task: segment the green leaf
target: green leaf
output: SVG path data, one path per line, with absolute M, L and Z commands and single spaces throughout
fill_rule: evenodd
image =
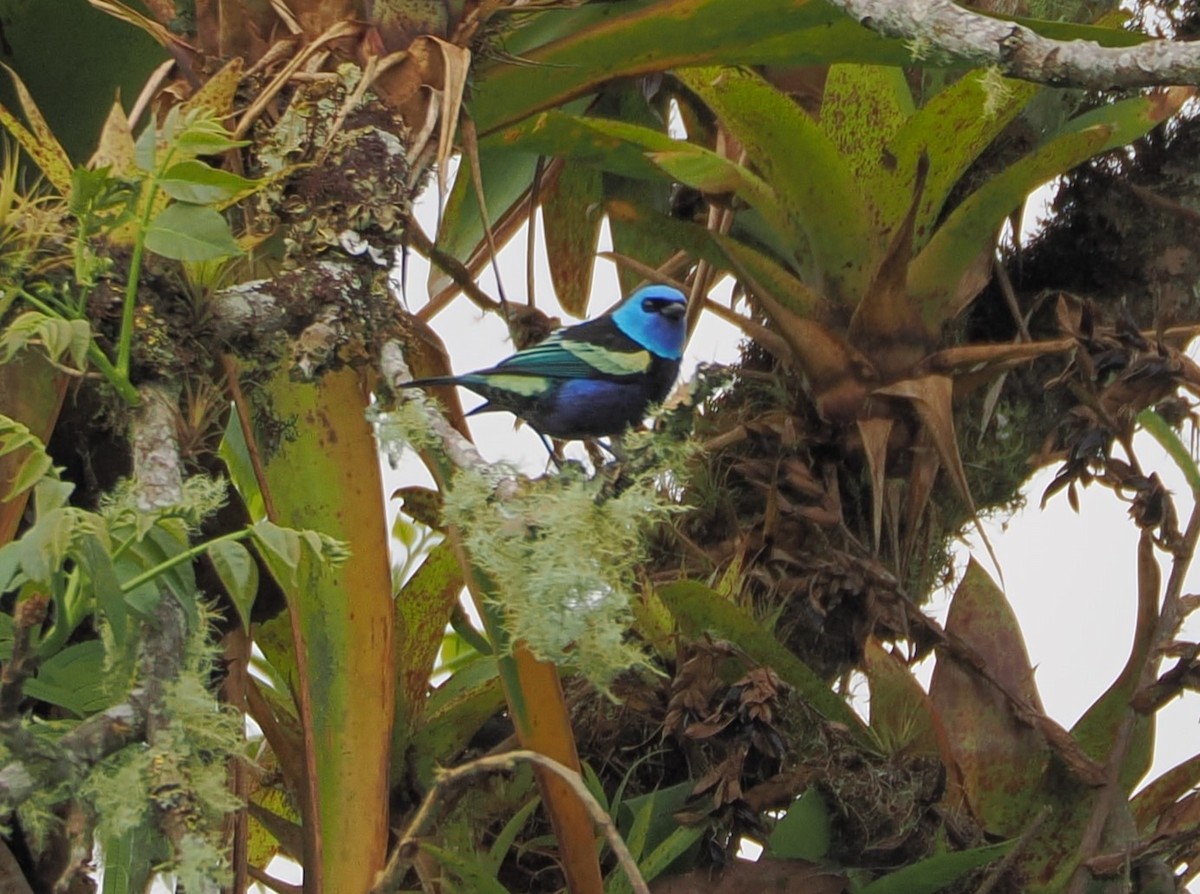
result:
M 99 842 L 104 858 L 104 866 L 102 894 L 126 894 L 130 892 L 146 890 L 149 884 L 152 867 L 164 857 L 165 843 L 161 837 L 149 824 L 148 817 L 143 816 L 134 824 L 124 827 L 120 834 L 99 836 Z
M 0 547 L 0 594 L 5 594 L 20 584 L 22 577 L 21 573 L 20 552 L 21 548 L 18 542 L 10 542 Z
M 869 734 L 858 715 L 806 665 L 749 616 L 727 599 L 709 588 L 693 581 L 679 581 L 657 591 L 659 596 L 675 618 L 684 634 L 693 638 L 708 632 L 737 644 L 753 659 L 775 670 L 810 706 L 827 719 L 839 722 L 847 726 L 851 734 L 861 742 L 869 743 Z
M 466 264 L 473 270 L 482 269 L 483 261 L 476 249 L 484 244 L 484 227 L 468 163 L 460 165 L 443 212 L 436 240 L 438 248 Z M 526 193 L 531 183 L 536 164 L 536 155 L 507 151 L 481 140 L 478 149 L 484 195 L 490 220 L 493 224 Z M 433 265 L 429 272 L 428 292 L 434 297 L 453 283 L 449 276 Z
M 34 493 L 34 502 L 35 514 L 39 519 L 44 515 L 67 506 L 69 498 L 74 490 L 74 484 L 54 478 L 44 478 L 35 484 Z
M 847 161 L 817 123 L 790 98 L 747 69 L 701 68 L 680 71 L 677 76 L 710 107 L 742 145 L 762 178 L 772 188 L 794 242 L 808 247 L 813 263 L 814 282 L 831 297 L 852 308 L 862 299 L 883 246 L 871 225 L 869 208 Z
M 639 868 L 644 879 L 649 882 L 665 872 L 691 850 L 699 845 L 701 838 L 709 831 L 705 823 L 692 826 L 678 826 L 640 862 Z
M 1012 846 L 1012 841 L 963 851 L 939 854 L 892 873 L 861 888 L 858 894 L 932 894 L 969 872 L 1004 856 Z
M 151 124 L 143 129 L 135 143 L 135 162 L 142 171 L 150 172 L 155 170 L 158 145 L 158 134 L 155 127 Z
M 24 682 L 24 691 L 28 696 L 64 708 L 80 718 L 107 707 L 108 702 L 105 691 L 104 645 L 98 640 L 89 640 L 66 648 L 42 662 L 35 677 Z
M 431 549 L 420 566 L 404 586 L 395 601 L 395 625 L 396 721 L 392 730 L 393 756 L 406 754 L 409 739 L 420 725 L 420 718 L 428 706 L 428 683 L 450 615 L 463 589 L 464 582 L 460 565 L 450 542 L 444 541 Z
M 145 244 L 147 248 L 166 258 L 185 261 L 203 261 L 242 254 L 242 250 L 234 238 L 228 223 L 220 213 L 209 207 L 178 202 L 169 205 L 152 220 L 145 234 Z
M 19 551 L 19 562 L 24 573 L 31 581 L 48 586 L 56 574 L 61 574 L 66 557 L 72 543 L 77 516 L 72 510 L 59 508 L 43 513 L 39 511 L 37 520 L 16 543 Z
M 34 344 L 39 344 L 50 358 L 57 363 L 65 356 L 69 357 L 74 368 L 81 370 L 85 368 L 86 356 L 91 340 L 91 330 L 87 320 L 69 320 L 35 311 L 29 311 L 21 314 L 8 325 L 0 337 L 0 363 L 6 363 L 14 357 L 16 353 Z
M 255 522 L 264 519 L 266 515 L 264 499 L 256 476 L 242 428 L 236 413 L 230 413 L 224 434 L 218 450 L 218 455 L 225 465 L 232 484 L 245 503 L 250 519 Z
M 442 866 L 459 879 L 471 894 L 509 894 L 506 888 L 497 881 L 494 870 L 482 854 L 439 847 L 426 841 L 422 843 L 421 849 L 435 857 Z
M 989 180 L 960 204 L 937 230 L 929 242 L 911 262 L 908 278 L 909 293 L 919 304 L 922 319 L 930 332 L 940 332 L 942 325 L 957 314 L 964 304 L 974 298 L 978 288 L 966 278 L 982 253 L 989 250 L 1003 221 L 1036 187 L 1061 174 L 1100 151 L 1111 135 L 1111 127 L 1094 127 L 1081 132 L 1067 134 L 1040 148 Z
M 212 205 L 229 199 L 240 193 L 254 188 L 256 182 L 226 171 L 217 169 L 201 161 L 193 159 L 178 163 L 167 169 L 158 181 L 160 188 L 171 198 L 179 201 L 202 205 Z
M 777 824 L 768 838 L 767 852 L 770 857 L 814 861 L 822 860 L 828 852 L 830 843 L 830 819 L 828 809 L 820 793 L 811 787 L 792 803 L 785 815 Z
M 529 818 L 541 803 L 541 798 L 533 797 L 519 810 L 513 815 L 496 836 L 488 850 L 488 858 L 494 872 L 498 871 L 506 855 Z
M 937 94 L 905 122 L 886 147 L 887 154 L 895 160 L 890 178 L 878 179 L 869 192 L 879 211 L 881 224 L 889 230 L 897 226 L 912 203 L 918 160 L 923 153 L 929 157 L 929 169 L 914 225 L 914 243 L 918 248 L 926 243 L 949 195 L 968 167 L 1038 93 L 1045 89 L 1036 84 L 999 77 L 986 85 L 979 71 L 971 71 Z
M 996 687 L 980 685 L 978 673 L 954 660 L 938 658 L 929 688 L 934 714 L 952 734 L 948 744 L 960 774 L 962 787 L 973 812 L 990 832 L 1000 835 L 1018 835 L 1044 800 L 1037 785 L 1049 758 L 1049 749 L 1040 730 L 1014 717 L 1009 700 Z M 972 558 L 950 602 L 946 628 L 948 633 L 976 653 L 1000 686 L 1031 704 L 1039 703 L 1034 675 L 1016 615 L 1001 589 L 977 562 Z
M 872 182 L 884 176 L 890 177 L 888 143 L 914 111 L 913 101 L 904 69 L 892 66 L 841 64 L 831 66 L 826 77 L 821 102 L 820 127 L 843 155 L 855 177 Z M 868 187 L 863 190 L 865 195 L 875 198 L 875 189 Z
M 253 526 L 253 538 L 256 546 L 272 574 L 280 585 L 286 589 L 294 589 L 298 584 L 298 574 L 303 553 L 299 536 L 293 530 L 281 527 L 267 520 L 261 520 Z
M 249 141 L 232 139 L 223 129 L 199 129 L 189 127 L 179 134 L 174 143 L 175 147 L 182 152 L 195 156 L 218 155 L 227 151 L 249 145 Z
M 73 167 L 65 151 L 44 118 L 22 80 L 11 67 L 2 65 L 12 80 L 12 84 L 29 124 L 28 129 L 6 108 L 0 104 L 0 124 L 6 129 L 41 170 L 57 191 L 65 196 L 70 194 Z
M 245 629 L 249 631 L 251 610 L 258 591 L 259 575 L 257 566 L 248 550 L 239 542 L 231 540 L 219 540 L 209 545 L 208 554 L 239 615 Z
M 78 554 L 97 606 L 107 619 L 115 644 L 119 647 L 124 645 L 127 629 L 127 608 L 116 565 L 110 553 L 109 545 L 96 533 L 89 533 L 80 539 Z M 56 619 L 56 629 L 60 619 Z
M 810 0 L 781 4 L 774 0 L 634 0 L 605 8 L 602 15 L 546 13 L 561 16 L 561 23 L 538 21 L 539 33 L 547 42 L 539 46 L 520 45 L 524 65 L 514 65 L 506 60 L 482 69 L 469 109 L 482 135 L 583 93 L 615 78 L 698 65 L 767 63 L 818 64 L 841 60 L 900 65 L 911 63 L 911 55 L 902 41 L 881 37 L 827 4 Z
M 578 318 L 586 315 L 603 214 L 603 178 L 599 170 L 588 166 L 567 164 L 553 183 L 544 191 L 542 198 L 543 227 L 552 282 L 560 305 L 566 313 Z
M 563 158 L 635 179 L 648 180 L 667 180 L 660 169 L 649 160 L 647 153 L 668 151 L 689 147 L 687 143 L 674 139 L 661 130 L 615 119 L 571 114 L 561 110 L 549 110 L 508 128 L 481 143 L 481 154 L 485 145 L 490 149 Z
M 411 755 L 393 753 L 393 761 L 406 761 L 414 770 L 416 780 L 425 787 L 433 783 L 438 768 L 452 762 L 484 723 L 504 705 L 505 700 L 495 657 L 484 656 L 455 673 L 431 693 L 423 721 L 413 733 Z
M 10 417 L 0 414 L 0 457 L 25 450 L 25 454 L 9 482 L 9 490 L 0 496 L 0 502 L 10 501 L 19 494 L 33 487 L 42 479 L 51 475 L 57 477 L 54 471 L 53 462 L 41 441 L 24 425 Z

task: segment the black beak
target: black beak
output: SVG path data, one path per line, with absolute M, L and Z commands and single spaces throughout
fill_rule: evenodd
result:
M 677 320 L 682 318 L 686 313 L 686 306 L 678 303 L 669 303 L 662 307 L 660 314 L 672 320 Z

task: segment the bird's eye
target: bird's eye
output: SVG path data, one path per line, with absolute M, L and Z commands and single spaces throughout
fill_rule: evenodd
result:
M 656 313 L 660 311 L 661 302 L 655 299 L 648 299 L 643 300 L 642 307 L 643 311 L 647 313 Z

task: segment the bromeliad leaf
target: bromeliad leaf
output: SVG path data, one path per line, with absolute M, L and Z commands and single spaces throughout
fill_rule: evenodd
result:
M 942 853 L 894 872 L 860 889 L 860 894 L 932 894 L 974 869 L 1004 856 L 1012 848 L 1012 841 L 961 851 Z
M 209 207 L 177 202 L 168 206 L 154 218 L 146 232 L 145 244 L 148 249 L 166 258 L 185 261 L 203 261 L 242 254 L 242 250 L 234 238 L 227 222 L 218 212 Z
M 819 791 L 811 787 L 792 803 L 769 837 L 767 844 L 768 855 L 779 858 L 818 861 L 825 857 L 830 847 L 831 823 L 829 809 Z

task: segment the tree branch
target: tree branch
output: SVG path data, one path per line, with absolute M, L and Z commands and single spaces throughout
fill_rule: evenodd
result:
M 1047 38 L 1016 22 L 1001 20 L 967 10 L 947 0 L 830 0 L 832 6 L 838 7 L 870 30 L 928 45 L 931 50 L 951 54 L 979 66 L 996 66 L 1008 76 L 1045 84 L 1090 89 L 1132 88 L 1167 85 L 1200 85 L 1200 43 L 1151 39 L 1132 47 L 1103 47 L 1091 40 L 1060 41 Z
M 35 751 L 27 750 L 0 770 L 0 817 L 5 816 L 37 790 L 57 784 L 83 772 L 131 743 L 151 738 L 156 725 L 166 720 L 158 717 L 164 688 L 178 674 L 185 652 L 186 621 L 182 609 L 169 592 L 164 591 L 152 625 L 148 625 L 142 646 L 140 685 L 130 693 L 128 701 L 89 718 L 51 746 L 41 743 Z M 175 424 L 177 409 L 172 390 L 156 383 L 139 387 L 140 403 L 131 430 L 137 505 L 150 509 L 176 502 L 182 498 L 182 475 Z

